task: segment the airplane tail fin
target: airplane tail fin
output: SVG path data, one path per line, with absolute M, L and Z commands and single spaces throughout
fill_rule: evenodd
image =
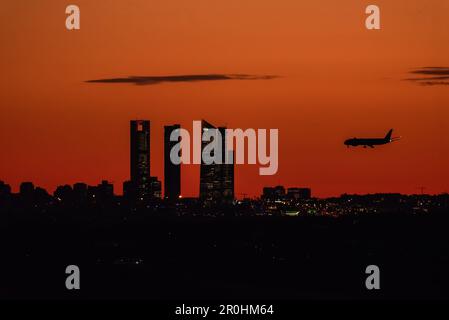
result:
M 385 138 L 385 140 L 389 141 L 391 140 L 391 136 L 393 131 L 393 129 L 390 129 L 386 135 Z

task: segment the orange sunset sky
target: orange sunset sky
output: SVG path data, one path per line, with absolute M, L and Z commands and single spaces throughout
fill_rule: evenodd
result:
M 216 125 L 226 125 L 231 128 L 279 128 L 279 172 L 273 176 L 258 176 L 258 166 L 235 166 L 236 195 L 259 195 L 264 186 L 281 184 L 287 186 L 310 186 L 314 196 L 321 197 L 351 193 L 397 192 L 418 193 L 423 185 L 428 193 L 449 192 L 449 86 L 446 80 L 430 85 L 405 79 L 423 77 L 410 72 L 427 67 L 449 68 L 449 0 L 306 1 L 302 0 L 126 0 L 39 0 L 6 0 L 0 5 L 0 178 L 17 190 L 21 181 L 31 181 L 53 193 L 57 185 L 82 181 L 93 185 L 104 179 L 113 181 L 117 192 L 121 193 L 121 183 L 129 178 L 129 119 L 151 119 L 151 174 L 163 179 L 163 125 L 178 123 L 190 130 L 193 120 L 205 119 Z M 160 75 L 222 74 L 279 75 L 272 80 L 235 80 L 169 83 L 138 85 L 127 83 L 87 83 L 87 80 Z M 390 127 L 395 129 L 393 136 L 402 135 L 401 141 L 373 149 L 347 149 L 343 144 L 344 139 L 352 137 L 383 137 Z M 182 166 L 182 195 L 197 196 L 199 189 L 199 166 Z M 65 7 L 70 4 L 77 4 L 81 11 L 81 30 L 70 31 L 65 28 Z M 381 8 L 381 30 L 366 30 L 365 25 L 365 7 L 374 3 Z

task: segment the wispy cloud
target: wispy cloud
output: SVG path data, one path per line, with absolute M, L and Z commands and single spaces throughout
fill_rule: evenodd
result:
M 409 72 L 409 73 L 414 75 L 414 77 L 405 79 L 406 80 L 415 82 L 421 85 L 427 86 L 444 85 L 449 85 L 449 67 L 421 67 L 423 68 L 416 69 Z
M 235 80 L 268 80 L 273 79 L 279 77 L 274 75 L 260 75 L 238 74 L 195 74 L 191 75 L 179 75 L 157 76 L 131 76 L 123 78 L 109 78 L 92 80 L 88 80 L 85 82 L 92 83 L 128 83 L 138 85 L 153 85 L 160 84 L 166 82 L 189 82 L 212 81 Z

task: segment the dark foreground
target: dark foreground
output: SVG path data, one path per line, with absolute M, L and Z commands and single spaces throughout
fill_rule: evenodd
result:
M 62 222 L 32 220 L 9 222 L 0 227 L 1 268 L 0 298 L 53 299 L 119 298 L 158 299 L 393 299 L 449 299 L 449 267 L 448 214 L 388 214 L 338 218 L 314 217 L 283 217 L 185 218 L 139 217 L 120 222 Z M 73 264 L 79 266 L 81 273 L 81 290 L 68 291 L 65 287 L 65 267 Z M 365 268 L 372 264 L 379 266 L 381 273 L 381 290 L 370 291 L 365 288 Z

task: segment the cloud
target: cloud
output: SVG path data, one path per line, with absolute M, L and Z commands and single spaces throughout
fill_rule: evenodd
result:
M 421 67 L 423 68 L 416 69 L 409 72 L 409 73 L 417 76 L 411 77 L 403 80 L 414 82 L 424 86 L 447 85 L 449 85 L 449 78 L 449 67 Z
M 128 83 L 138 85 L 154 85 L 166 82 L 196 82 L 205 81 L 240 80 L 268 80 L 273 79 L 279 77 L 274 75 L 259 75 L 237 74 L 194 74 L 192 75 L 180 75 L 158 76 L 131 76 L 123 78 L 111 78 L 91 80 L 87 80 L 86 82 L 91 83 Z
M 443 85 L 449 85 L 449 82 L 445 81 L 424 81 L 420 82 L 420 84 L 426 86 Z

